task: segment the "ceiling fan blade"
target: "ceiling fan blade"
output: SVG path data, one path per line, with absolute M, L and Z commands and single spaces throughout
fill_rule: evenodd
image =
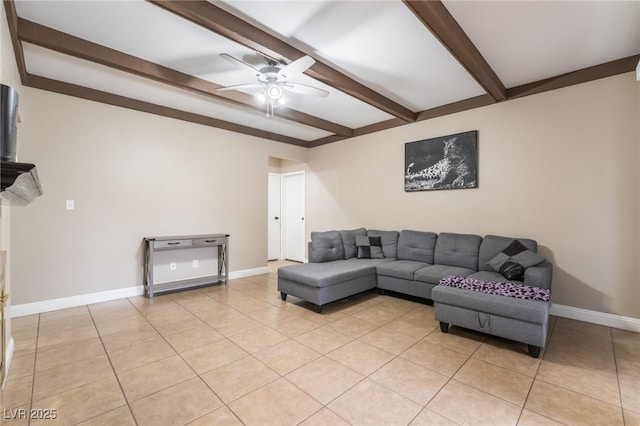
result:
M 285 83 L 280 86 L 291 92 L 305 95 L 309 95 L 321 97 L 326 97 L 330 94 L 328 91 L 314 87 L 299 83 Z
M 230 55 L 225 53 L 221 53 L 219 56 L 236 65 L 248 71 L 253 75 L 260 75 L 260 71 L 252 66 L 243 61 L 236 58 Z
M 278 73 L 278 79 L 286 80 L 294 76 L 302 73 L 312 66 L 316 61 L 308 55 L 298 59 L 282 68 Z
M 217 91 L 221 91 L 240 90 L 254 88 L 259 88 L 264 87 L 264 84 L 260 83 L 248 83 L 246 84 L 242 84 L 230 86 L 216 88 L 215 90 Z

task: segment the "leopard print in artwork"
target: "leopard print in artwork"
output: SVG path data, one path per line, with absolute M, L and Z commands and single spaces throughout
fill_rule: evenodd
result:
M 444 155 L 442 159 L 435 164 L 418 172 L 412 173 L 407 169 L 407 179 L 415 179 L 432 180 L 430 187 L 447 188 L 463 188 L 475 186 L 476 180 L 468 153 L 459 141 L 455 137 L 448 140 L 444 141 Z

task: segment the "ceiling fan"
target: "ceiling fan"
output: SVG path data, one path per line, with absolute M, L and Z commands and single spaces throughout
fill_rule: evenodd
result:
M 243 69 L 247 70 L 257 78 L 257 82 L 222 87 L 215 89 L 218 91 L 239 90 L 257 88 L 261 88 L 255 95 L 259 102 L 266 105 L 267 109 L 267 117 L 273 116 L 273 109 L 278 106 L 284 105 L 287 101 L 284 91 L 306 95 L 325 97 L 329 95 L 328 91 L 304 84 L 291 82 L 289 80 L 301 74 L 315 63 L 315 60 L 309 56 L 302 57 L 288 64 L 283 66 L 271 58 L 266 58 L 268 64 L 258 69 L 249 64 L 226 53 L 222 53 L 220 56 Z

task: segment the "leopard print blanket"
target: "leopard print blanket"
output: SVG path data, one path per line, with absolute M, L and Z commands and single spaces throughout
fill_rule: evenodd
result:
M 550 301 L 550 290 L 542 288 L 516 284 L 509 282 L 488 281 L 451 275 L 443 277 L 439 282 L 440 285 L 476 291 L 484 293 L 512 297 L 522 299 L 534 300 L 548 302 Z

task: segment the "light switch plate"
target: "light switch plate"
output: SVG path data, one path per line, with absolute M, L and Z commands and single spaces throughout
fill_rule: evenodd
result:
M 66 200 L 66 209 L 69 210 L 74 210 L 75 208 L 75 204 L 74 200 Z

